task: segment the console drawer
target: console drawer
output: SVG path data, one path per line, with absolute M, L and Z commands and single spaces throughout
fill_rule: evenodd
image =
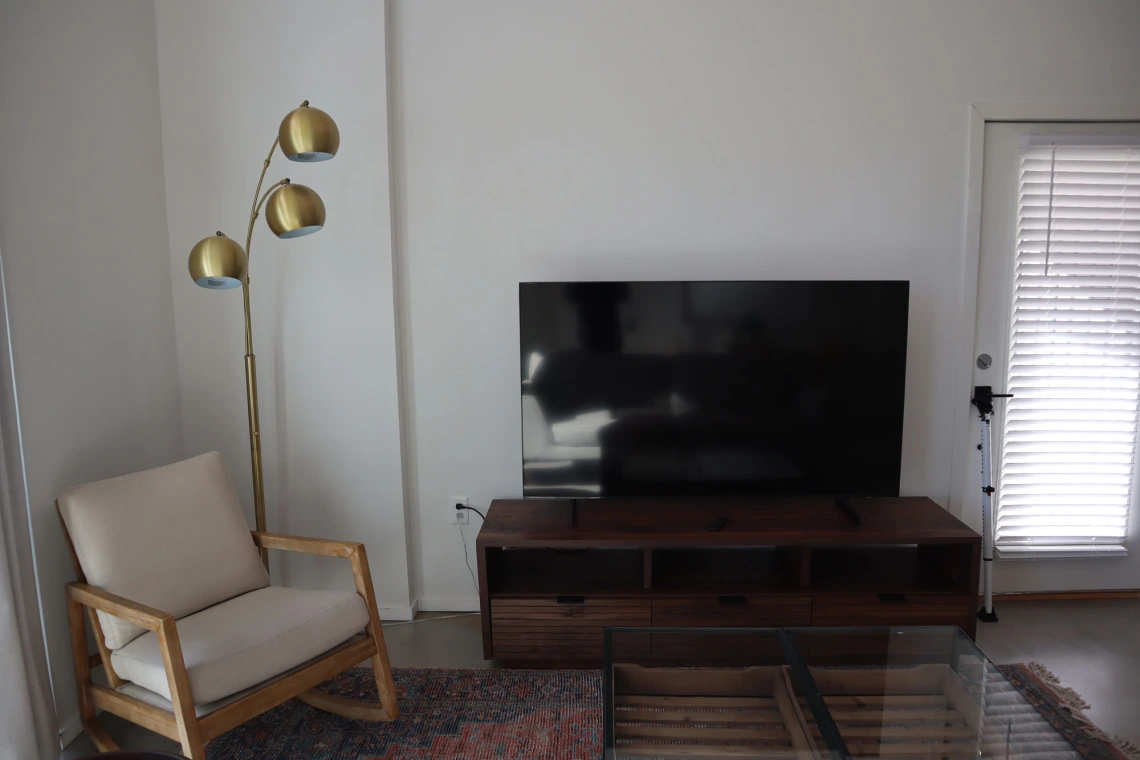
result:
M 502 659 L 601 659 L 603 654 L 604 630 L 606 626 L 649 626 L 651 619 L 650 601 L 644 597 L 618 597 L 596 598 L 577 596 L 550 596 L 544 597 L 491 598 L 491 626 L 494 657 Z
M 654 627 L 791 627 L 810 626 L 812 617 L 812 597 L 806 596 L 727 595 L 714 596 L 697 596 L 657 597 L 652 600 L 652 618 Z
M 867 595 L 814 596 L 811 620 L 811 625 L 817 627 L 833 626 L 962 625 L 972 614 L 971 600 L 969 596 L 938 594 L 865 594 Z

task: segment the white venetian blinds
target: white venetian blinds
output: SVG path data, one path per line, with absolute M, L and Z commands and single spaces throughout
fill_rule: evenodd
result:
M 1030 143 L 1022 147 L 1021 158 L 1009 362 L 1008 390 L 1015 396 L 1006 403 L 1002 435 L 996 530 L 996 541 L 1003 555 L 1109 551 L 1124 544 L 1134 484 L 1133 470 L 1140 405 L 1140 147 Z

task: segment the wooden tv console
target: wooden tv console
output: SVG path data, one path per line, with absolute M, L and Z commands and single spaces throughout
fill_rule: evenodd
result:
M 741 500 L 578 500 L 574 525 L 570 500 L 494 500 L 477 538 L 477 553 L 484 656 L 502 660 L 506 666 L 598 666 L 603 655 L 603 631 L 606 626 L 705 626 L 746 627 L 956 625 L 975 637 L 981 536 L 926 497 L 852 499 L 862 523 L 857 525 L 828 498 Z M 708 530 L 719 516 L 728 519 L 721 531 Z

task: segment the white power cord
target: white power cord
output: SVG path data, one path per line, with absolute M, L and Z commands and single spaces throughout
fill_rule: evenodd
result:
M 451 619 L 482 614 L 478 612 L 468 612 L 436 617 L 414 619 L 409 621 L 400 621 L 388 623 L 382 623 L 382 627 L 391 627 L 409 624 Z M 469 572 L 473 584 L 477 593 L 479 592 L 478 582 L 471 566 L 462 524 L 458 524 L 458 528 L 464 553 L 465 564 Z M 463 508 L 476 512 L 482 519 L 483 513 L 478 510 L 468 507 Z
M 391 627 L 409 624 L 451 619 L 482 614 L 478 612 L 468 612 L 436 617 L 425 618 L 421 618 L 409 621 L 401 621 L 389 623 L 382 623 L 382 627 Z M 478 591 L 478 584 L 473 570 L 470 564 L 465 537 L 463 532 L 462 525 L 458 525 L 461 542 L 463 546 L 465 563 L 472 581 L 477 593 Z
M 477 594 L 479 590 L 477 581 L 473 570 L 470 564 L 468 552 L 465 537 L 463 530 L 462 525 L 458 525 L 461 542 L 463 547 L 465 563 Z

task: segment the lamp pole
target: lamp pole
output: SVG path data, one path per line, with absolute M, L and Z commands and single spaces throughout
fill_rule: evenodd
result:
M 256 365 L 253 345 L 248 267 L 254 226 L 264 204 L 268 201 L 267 221 L 272 231 L 280 238 L 299 237 L 320 230 L 326 221 L 323 202 L 315 191 L 302 185 L 295 185 L 287 178 L 274 183 L 262 194 L 262 186 L 274 153 L 279 146 L 291 161 L 314 162 L 332 159 L 339 147 L 339 132 L 334 121 L 325 112 L 310 107 L 307 99 L 281 122 L 278 134 L 264 162 L 255 191 L 248 223 L 245 249 L 218 231 L 216 236 L 204 239 L 192 248 L 189 260 L 190 274 L 199 286 L 210 289 L 230 289 L 240 285 L 242 289 L 245 327 L 245 375 L 256 531 L 266 531 L 266 518 Z M 268 571 L 268 551 L 260 547 L 261 559 Z
M 269 153 L 264 161 L 255 192 L 247 229 L 247 235 L 245 248 L 247 260 L 246 274 L 242 283 L 245 329 L 245 369 L 247 404 L 254 501 L 255 527 L 258 532 L 266 532 L 266 520 L 263 469 L 260 431 L 256 361 L 253 346 L 250 297 L 250 282 L 248 268 L 254 224 L 267 197 L 279 186 L 290 184 L 288 177 L 276 183 L 267 190 L 264 196 L 260 196 L 262 185 L 273 154 L 280 141 L 279 137 L 274 140 Z M 262 561 L 268 571 L 268 550 L 264 547 L 258 547 Z M 309 105 L 306 100 L 301 107 Z

